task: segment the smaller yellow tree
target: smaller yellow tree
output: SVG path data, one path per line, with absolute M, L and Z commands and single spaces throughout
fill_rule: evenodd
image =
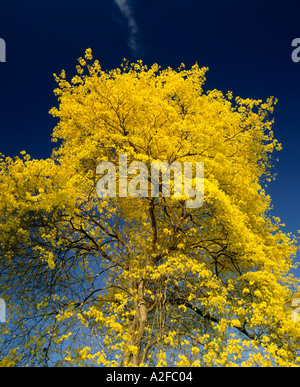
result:
M 225 95 L 219 90 L 203 91 L 206 69 L 195 65 L 190 69 L 162 69 L 155 63 L 150 69 L 140 61 L 105 72 L 97 60 L 92 63 L 92 52 L 88 49 L 77 67 L 77 74 L 69 82 L 64 71 L 56 77 L 59 106 L 50 111 L 59 120 L 52 134 L 57 146 L 49 160 L 33 160 L 24 152 L 14 159 L 2 157 L 0 168 L 0 272 L 1 296 L 7 303 L 9 320 L 1 329 L 0 364 L 13 365 L 190 366 L 292 366 L 300 364 L 299 350 L 300 328 L 291 315 L 291 304 L 299 289 L 298 280 L 291 274 L 296 248 L 295 237 L 283 232 L 279 219 L 270 217 L 271 201 L 263 187 L 271 178 L 271 153 L 281 145 L 273 138 L 271 114 L 276 100 L 270 97 L 267 101 L 234 98 L 230 91 Z M 150 190 L 139 196 L 120 195 L 119 187 L 114 197 L 98 197 L 96 188 L 102 176 L 96 173 L 99 163 L 108 162 L 117 165 L 120 155 L 126 155 L 128 166 L 133 162 L 142 162 L 151 174 L 151 163 L 193 163 L 204 163 L 204 202 L 196 208 L 186 207 L 186 192 L 180 197 L 151 196 Z M 118 188 L 121 177 L 117 171 Z

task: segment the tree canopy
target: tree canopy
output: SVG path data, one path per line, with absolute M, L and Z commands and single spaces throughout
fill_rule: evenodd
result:
M 274 176 L 272 169 L 272 153 L 281 148 L 272 131 L 272 114 L 276 99 L 271 97 L 265 101 L 233 97 L 232 91 L 225 94 L 218 90 L 203 91 L 207 68 L 201 68 L 196 64 L 189 70 L 183 64 L 177 69 L 162 69 L 156 64 L 149 68 L 140 61 L 130 64 L 125 61 L 120 68 L 104 71 L 97 60 L 93 61 L 91 50 L 87 49 L 76 68 L 78 73 L 68 81 L 64 70 L 55 77 L 58 86 L 54 91 L 60 103 L 49 112 L 58 120 L 51 139 L 58 144 L 50 158 L 38 160 L 31 158 L 25 151 L 13 159 L 2 155 L 0 170 L 0 296 L 7 304 L 7 323 L 0 325 L 0 365 L 65 366 L 88 365 L 111 366 L 288 366 L 300 364 L 299 350 L 300 328 L 291 318 L 291 304 L 298 291 L 298 280 L 290 272 L 295 266 L 296 238 L 283 230 L 280 219 L 270 216 L 271 200 L 264 188 Z M 129 197 L 99 197 L 95 189 L 100 177 L 96 172 L 99 162 L 116 163 L 120 154 L 126 154 L 128 162 L 139 161 L 148 166 L 153 162 L 204 163 L 204 201 L 200 208 L 186 208 L 184 197 Z

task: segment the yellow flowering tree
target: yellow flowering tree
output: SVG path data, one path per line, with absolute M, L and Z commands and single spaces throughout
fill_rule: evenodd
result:
M 0 285 L 0 295 L 7 303 L 7 323 L 0 326 L 0 365 L 17 365 L 184 366 L 284 366 L 299 365 L 300 326 L 291 319 L 291 304 L 298 291 L 298 280 L 291 275 L 296 248 L 295 237 L 283 232 L 279 219 L 270 217 L 270 198 L 264 191 L 265 184 L 272 179 L 272 151 L 280 149 L 280 144 L 273 138 L 271 114 L 276 100 L 272 97 L 265 101 L 240 98 L 217 90 L 203 91 L 206 69 L 195 65 L 190 69 L 162 69 L 155 63 L 150 69 L 140 61 L 105 72 L 89 50 L 79 60 L 76 75 L 68 81 L 64 71 L 55 76 L 58 85 L 55 91 L 60 105 L 50 110 L 57 121 L 52 140 L 58 144 L 50 159 L 34 160 L 24 152 L 14 159 L 2 156 L 0 172 Z M 133 197 L 122 195 L 99 198 L 96 189 L 99 178 L 97 167 L 101 161 L 117 165 L 119 154 L 126 154 L 128 162 L 139 161 L 150 167 L 151 162 L 204 163 L 204 202 L 200 208 L 187 208 L 184 198 L 144 195 Z

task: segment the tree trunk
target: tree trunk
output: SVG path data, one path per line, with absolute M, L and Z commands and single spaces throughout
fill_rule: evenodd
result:
M 129 345 L 133 345 L 138 348 L 137 352 L 135 353 L 129 351 L 124 353 L 122 361 L 121 366 L 126 366 L 127 363 L 131 362 L 133 366 L 137 366 L 141 363 L 143 356 L 142 350 L 141 346 L 144 335 L 145 330 L 147 323 L 147 308 L 144 293 L 145 290 L 144 279 L 142 279 L 136 284 L 137 294 L 137 299 L 135 302 L 135 309 L 136 313 L 133 320 L 130 325 L 130 329 L 132 333 L 132 337 L 128 344 Z

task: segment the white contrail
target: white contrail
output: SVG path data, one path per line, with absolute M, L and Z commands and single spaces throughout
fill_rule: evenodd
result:
M 138 41 L 137 43 L 137 38 L 139 33 L 139 29 L 137 24 L 134 18 L 132 10 L 130 6 L 130 0 L 114 0 L 117 5 L 124 16 L 127 20 L 128 30 L 129 28 L 129 34 L 128 45 L 134 55 L 137 56 L 139 48 Z

